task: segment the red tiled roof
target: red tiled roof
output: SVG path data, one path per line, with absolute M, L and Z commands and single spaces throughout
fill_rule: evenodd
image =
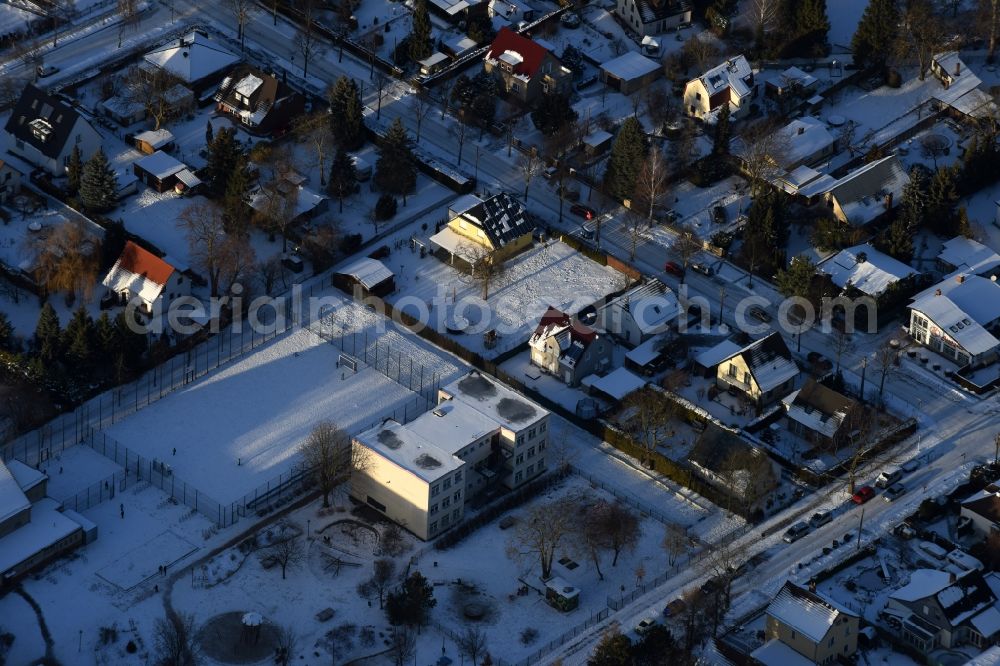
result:
M 589 327 L 572 318 L 567 314 L 551 306 L 547 310 L 542 316 L 533 336 L 545 335 L 550 327 L 554 327 L 571 326 L 571 340 L 578 341 L 589 344 L 597 337 L 597 332 Z
M 534 77 L 542 63 L 545 55 L 549 51 L 534 41 L 521 35 L 505 26 L 500 29 L 491 45 L 487 58 L 495 60 L 506 51 L 514 51 L 522 58 L 522 62 L 514 68 L 514 73 Z
M 119 260 L 119 267 L 161 285 L 165 285 L 175 269 L 169 264 L 131 241 L 127 241 Z

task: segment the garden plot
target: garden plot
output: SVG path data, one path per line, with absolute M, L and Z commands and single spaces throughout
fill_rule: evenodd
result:
M 558 242 L 550 242 L 533 248 L 507 262 L 505 274 L 492 286 L 484 309 L 481 302 L 482 288 L 466 274 L 432 256 L 412 261 L 403 280 L 397 280 L 397 292 L 389 298 L 405 311 L 419 317 L 421 308 L 429 311 L 432 326 L 443 333 L 452 322 L 462 317 L 469 323 L 468 333 L 448 333 L 466 348 L 489 357 L 496 355 L 526 341 L 549 306 L 574 314 L 628 284 L 625 276 L 611 268 L 593 262 L 566 245 Z M 485 349 L 482 333 L 491 329 L 498 331 L 499 343 L 492 349 Z
M 349 432 L 356 432 L 391 414 L 402 420 L 404 413 L 427 409 L 424 401 L 414 393 L 371 368 L 359 363 L 356 373 L 337 366 L 341 350 L 309 330 L 298 330 L 283 336 L 229 366 L 171 394 L 110 428 L 107 434 L 140 455 L 168 463 L 176 476 L 225 505 L 292 470 L 297 459 L 296 451 L 317 422 L 328 418 Z

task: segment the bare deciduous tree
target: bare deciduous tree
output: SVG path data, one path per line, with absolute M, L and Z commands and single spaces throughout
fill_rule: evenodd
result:
M 674 566 L 682 555 L 687 552 L 691 544 L 691 541 L 687 534 L 685 529 L 675 523 L 671 523 L 666 526 L 664 536 L 662 542 L 662 546 L 667 557 L 668 566 Z
M 305 443 L 299 448 L 303 467 L 311 471 L 318 486 L 323 495 L 323 507 L 330 507 L 329 496 L 336 486 L 349 478 L 352 472 L 361 472 L 369 468 L 371 464 L 370 452 L 366 447 L 352 444 L 352 440 L 349 434 L 330 421 L 321 421 L 313 429 Z
M 468 626 L 459 637 L 457 644 L 460 653 L 472 661 L 473 666 L 477 666 L 478 658 L 486 653 L 486 635 L 480 628 L 473 626 Z
M 506 273 L 506 266 L 503 257 L 500 253 L 485 246 L 472 242 L 462 244 L 461 253 L 471 268 L 470 277 L 481 287 L 481 298 L 487 301 L 492 286 L 499 282 Z
M 279 533 L 275 541 L 268 546 L 265 551 L 268 556 L 273 557 L 281 568 L 283 581 L 285 579 L 287 570 L 296 568 L 305 560 L 306 551 L 299 537 L 295 528 L 285 521 L 280 521 L 275 528 Z
M 421 89 L 416 94 L 410 95 L 411 102 L 411 106 L 416 123 L 415 142 L 419 144 L 421 135 L 422 123 L 424 119 L 433 107 L 433 103 L 425 91 Z
M 780 3 L 779 0 L 749 0 L 746 5 L 745 14 L 748 22 L 752 27 L 758 46 L 762 44 L 764 36 L 773 26 L 778 16 Z
M 556 550 L 574 529 L 575 517 L 580 509 L 580 499 L 573 497 L 563 497 L 553 501 L 534 505 L 524 512 L 514 529 L 507 546 L 507 554 L 514 559 L 527 559 L 536 558 L 540 565 L 542 579 L 547 580 L 551 577 L 553 561 Z
M 622 551 L 634 549 L 640 536 L 639 521 L 636 515 L 621 503 L 601 501 L 590 506 L 581 516 L 584 523 L 581 536 L 592 557 L 600 577 L 604 579 L 599 567 L 599 553 L 603 550 L 610 551 L 613 556 L 611 567 L 615 567 Z
M 156 654 L 157 663 L 167 666 L 195 666 L 200 659 L 200 650 L 197 638 L 197 628 L 193 614 L 183 613 L 176 613 L 166 618 L 158 619 L 155 625 L 153 638 Z
M 653 455 L 659 445 L 665 442 L 672 430 L 671 425 L 677 420 L 677 409 L 674 403 L 652 388 L 644 388 L 627 396 L 622 405 L 622 410 L 617 418 L 631 439 L 643 449 L 647 456 L 646 464 L 651 464 Z
M 904 7 L 903 20 L 904 28 L 901 32 L 896 51 L 903 60 L 915 60 L 919 68 L 918 73 L 919 80 L 924 81 L 933 57 L 946 41 L 945 27 L 930 0 L 908 0 Z
M 840 376 L 841 363 L 843 356 L 854 350 L 855 346 L 853 339 L 853 335 L 835 327 L 832 333 L 831 349 L 835 358 L 835 376 Z
M 730 451 L 720 464 L 720 475 L 726 482 L 730 490 L 729 495 L 730 502 L 738 502 L 748 512 L 754 505 L 773 489 L 777 482 L 775 474 L 769 458 L 761 452 L 747 446 L 739 446 Z
M 995 57 L 998 35 L 1000 35 L 1000 0 L 979 0 L 979 8 L 981 19 L 979 23 L 985 30 L 985 34 L 988 44 L 988 61 L 992 62 Z
M 899 347 L 892 344 L 893 340 L 887 339 L 877 348 L 874 354 L 874 365 L 879 381 L 879 392 L 878 396 L 879 404 L 883 403 L 884 392 L 884 388 L 887 378 L 897 370 L 899 357 Z
M 296 33 L 293 42 L 296 51 L 302 58 L 303 77 L 308 77 L 308 66 L 311 60 L 324 52 L 323 44 L 315 28 L 314 22 L 315 4 L 312 0 L 305 0 L 300 7 L 302 14 L 302 25 Z
M 247 23 L 252 15 L 258 10 L 258 6 L 254 0 L 225 0 L 225 4 L 232 15 L 237 26 L 238 30 L 237 38 L 240 42 L 241 48 L 245 48 L 246 29 Z
M 646 232 L 649 228 L 649 222 L 644 213 L 640 209 L 632 208 L 628 208 L 623 217 L 624 229 L 630 241 L 630 261 L 634 261 L 638 245 Z
M 788 154 L 790 138 L 787 132 L 783 131 L 778 119 L 768 119 L 746 127 L 741 134 L 736 153 L 740 159 L 751 186 L 751 197 L 759 194 L 770 181 L 781 173 Z
M 373 574 L 371 579 L 371 583 L 378 596 L 379 602 L 379 607 L 383 608 L 385 593 L 389 586 L 395 574 L 395 564 L 391 559 L 379 558 L 373 564 Z
M 524 201 L 527 202 L 530 184 L 534 177 L 541 172 L 543 163 L 539 157 L 536 150 L 532 149 L 527 153 L 522 155 L 518 161 L 518 165 L 525 184 L 524 195 Z
M 320 184 L 325 187 L 327 183 L 327 173 L 326 162 L 328 153 L 334 148 L 334 140 L 329 115 L 321 111 L 299 117 L 295 126 L 295 134 L 308 143 L 316 159 L 320 177 Z
M 409 626 L 396 626 L 391 629 L 389 640 L 389 654 L 392 659 L 394 666 L 406 666 L 414 655 L 416 647 L 416 636 L 414 631 Z
M 667 192 L 669 175 L 668 166 L 661 149 L 654 143 L 640 167 L 635 186 L 635 205 L 643 210 L 649 224 L 653 223 L 655 209 Z
M 258 171 L 258 185 L 254 210 L 255 224 L 270 233 L 280 233 L 282 238 L 282 252 L 287 252 L 287 230 L 294 224 L 298 202 L 299 191 L 294 182 L 297 170 L 294 153 L 288 144 L 258 144 L 250 155 Z
M 64 291 L 73 296 L 81 295 L 86 299 L 90 298 L 98 276 L 100 249 L 100 242 L 96 235 L 90 232 L 82 220 L 76 217 L 50 229 L 48 233 L 43 232 L 30 237 L 27 242 L 27 251 L 35 256 L 35 272 L 38 283 L 51 293 Z
M 691 261 L 698 252 L 702 250 L 702 244 L 698 238 L 689 230 L 682 228 L 675 238 L 674 242 L 671 248 L 680 260 L 685 273 Z M 683 284 L 683 277 L 681 281 Z
M 254 266 L 253 251 L 245 237 L 228 235 L 225 230 L 223 210 L 216 203 L 206 201 L 192 204 L 183 209 L 178 217 L 178 225 L 186 234 L 193 264 L 204 273 L 208 280 L 211 296 L 218 296 L 221 292 L 226 291 L 247 271 Z
M 281 666 L 289 666 L 294 663 L 295 654 L 298 641 L 298 636 L 293 626 L 283 626 L 278 630 L 275 649 L 275 663 Z

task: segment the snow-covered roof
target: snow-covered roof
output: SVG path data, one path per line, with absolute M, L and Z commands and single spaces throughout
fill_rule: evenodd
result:
M 783 159 L 783 166 L 787 169 L 808 161 L 815 155 L 835 143 L 836 139 L 828 130 L 826 124 L 815 118 L 808 116 L 794 120 L 779 130 L 787 139 L 788 146 Z
M 433 442 L 445 452 L 453 455 L 469 444 L 497 431 L 500 426 L 497 422 L 469 405 L 460 401 L 451 400 L 443 402 L 433 409 L 421 415 L 405 426 L 410 430 L 427 441 Z
M 732 89 L 732 95 L 738 99 L 749 95 L 752 90 L 751 86 L 753 73 L 749 63 L 743 55 L 739 55 L 705 72 L 699 78 L 710 96 L 712 96 L 728 87 Z
M 842 424 L 856 404 L 853 400 L 809 378 L 801 389 L 794 391 L 782 400 L 788 417 L 809 429 L 830 438 L 835 437 Z
M 868 243 L 843 249 L 834 256 L 820 265 L 819 270 L 829 275 L 833 283 L 842 288 L 849 283 L 863 293 L 875 297 L 880 296 L 891 284 L 917 273 L 911 267 L 877 250 Z
M 464 35 L 458 35 L 442 40 L 442 44 L 458 56 L 465 52 L 477 47 L 477 43 L 470 38 Z
M 259 186 L 251 192 L 249 204 L 253 209 L 260 211 L 267 210 L 271 196 L 287 196 L 295 198 L 292 216 L 296 218 L 316 209 L 328 198 L 303 186 L 295 186 L 285 194 L 281 194 L 276 191 L 267 191 L 263 186 Z
M 910 179 L 896 155 L 890 155 L 862 167 L 841 178 L 829 190 L 830 196 L 836 200 L 850 224 L 861 226 L 865 225 L 886 211 L 887 200 L 890 194 L 893 206 L 901 202 L 903 190 Z
M 601 65 L 601 69 L 611 76 L 626 81 L 637 80 L 661 68 L 660 64 L 634 51 L 626 51 L 625 53 Z
M 32 506 L 32 520 L 0 539 L 0 576 L 8 572 L 13 568 L 80 529 L 80 525 L 59 513 L 60 504 L 51 498 L 43 498 Z
M 626 353 L 625 358 L 630 361 L 641 367 L 646 365 L 654 361 L 661 355 L 667 340 L 665 336 L 660 335 L 651 338 Z
M 482 229 L 494 249 L 498 249 L 510 242 L 532 232 L 533 226 L 529 220 L 523 205 L 519 200 L 505 192 L 501 192 L 463 211 L 458 217 L 468 223 Z
M 975 275 L 958 275 L 922 292 L 910 303 L 910 308 L 923 314 L 935 324 L 943 334 L 951 338 L 972 355 L 979 355 L 994 349 L 1000 342 L 986 327 L 994 324 L 1000 317 L 1000 283 Z
M 8 466 L 0 458 L 0 523 L 12 516 L 30 507 L 31 505 Z M 4 569 L 0 568 L 0 574 Z
M 174 267 L 131 241 L 127 241 L 121 255 L 101 283 L 114 293 L 127 292 L 138 297 L 150 305 L 160 296 L 167 282 L 174 271 Z
M 247 97 L 251 96 L 263 83 L 263 79 L 251 73 L 247 73 L 243 78 L 238 81 L 234 87 L 235 92 L 244 96 Z
M 748 345 L 734 354 L 730 358 L 738 355 L 742 357 L 761 392 L 766 392 L 778 387 L 798 375 L 799 370 L 780 334 L 776 331 Z
M 1000 631 L 1000 611 L 995 606 L 991 606 L 971 619 L 970 623 L 979 633 L 985 637 L 990 637 L 994 634 Z
M 642 388 L 646 384 L 646 380 L 636 375 L 624 368 L 618 368 L 603 377 L 592 375 L 584 378 L 581 383 L 585 386 L 595 389 L 609 396 L 615 400 L 621 400 L 629 394 Z
M 583 144 L 590 147 L 598 147 L 613 139 L 613 135 L 605 130 L 598 129 L 587 135 L 582 141 Z
M 942 87 L 933 94 L 934 98 L 948 105 L 952 105 L 970 92 L 978 88 L 982 81 L 962 61 L 957 51 L 952 51 L 934 55 L 932 59 L 932 70 L 942 83 Z
M 802 655 L 778 639 L 771 639 L 755 650 L 750 655 L 755 661 L 763 666 L 814 666 L 816 663 Z
M 190 189 L 203 183 L 189 168 L 185 168 L 175 174 L 176 178 L 186 187 Z
M 833 601 L 819 594 L 800 587 L 788 581 L 767 608 L 767 614 L 783 624 L 801 633 L 815 643 L 822 641 L 832 626 L 843 616 L 857 617 L 857 615 L 841 607 Z
M 806 88 L 810 87 L 816 84 L 819 80 L 814 76 L 806 72 L 795 66 L 792 66 L 781 72 L 778 79 L 782 87 L 793 85 L 797 85 Z
M 459 257 L 471 264 L 477 261 L 478 257 L 475 251 L 477 243 L 471 239 L 456 232 L 448 226 L 444 226 L 439 232 L 429 237 L 429 240 L 431 244 L 440 248 L 451 254 Z
M 143 142 L 151 146 L 154 150 L 158 150 L 174 141 L 174 135 L 169 131 L 163 128 L 156 130 L 148 130 L 135 135 L 135 140 Z
M 134 165 L 139 168 L 148 173 L 158 180 L 163 180 L 173 175 L 186 168 L 186 165 L 167 153 L 158 150 L 153 153 L 135 161 Z
M 46 474 L 17 460 L 12 459 L 6 463 L 10 472 L 23 492 L 27 492 L 48 478 Z
M 507 429 L 516 432 L 547 417 L 549 413 L 537 404 L 495 380 L 477 371 L 472 371 L 465 376 L 441 388 L 441 393 L 454 399 L 462 401 L 494 420 Z
M 453 218 L 458 216 L 468 210 L 482 203 L 483 199 L 473 194 L 465 194 L 458 197 L 449 205 L 448 210 L 449 218 Z
M 210 39 L 202 32 L 195 31 L 148 53 L 143 57 L 146 63 L 165 69 L 185 82 L 191 83 L 216 73 L 238 62 L 240 58 Z
M 436 51 L 426 58 L 418 62 L 422 68 L 431 68 L 442 62 L 446 61 L 450 58 L 445 54 L 439 51 Z
M 942 248 L 938 255 L 938 260 L 956 269 L 963 269 L 970 272 L 977 272 L 981 269 L 993 266 L 1000 262 L 1000 255 L 990 248 L 973 239 L 962 236 L 957 236 L 943 243 Z
M 371 289 L 380 284 L 395 277 L 393 272 L 384 265 L 381 261 L 367 257 L 363 257 L 337 270 L 337 273 L 354 277 L 361 285 L 367 289 Z
M 389 418 L 381 424 L 356 435 L 355 440 L 381 456 L 429 483 L 462 467 L 465 462 L 420 436 L 406 426 Z
M 633 287 L 604 307 L 620 308 L 629 314 L 643 334 L 648 335 L 662 332 L 669 324 L 681 314 L 682 309 L 675 293 L 668 287 L 657 279 L 651 279 Z
M 928 569 L 918 569 L 911 572 L 909 583 L 890 593 L 890 598 L 906 602 L 913 602 L 928 597 L 933 596 L 950 585 L 952 574 L 943 571 Z
M 962 666 L 997 666 L 1000 662 L 1000 646 L 994 645 L 978 655 L 965 662 Z
M 716 366 L 720 363 L 733 357 L 742 347 L 731 339 L 727 338 L 716 345 L 703 351 L 694 358 L 695 363 L 706 368 L 711 368 Z
M 811 197 L 828 191 L 837 181 L 832 176 L 805 165 L 802 165 L 776 178 L 775 184 L 790 194 L 795 194 L 806 197 Z

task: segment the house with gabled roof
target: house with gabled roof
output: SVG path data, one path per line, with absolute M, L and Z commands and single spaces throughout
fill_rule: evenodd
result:
M 631 288 L 602 307 L 598 313 L 598 320 L 602 328 L 621 340 L 630 347 L 639 345 L 656 336 L 668 331 L 682 313 L 682 308 L 675 293 L 666 285 L 657 279 L 653 278 Z
M 145 68 L 156 67 L 165 70 L 197 92 L 202 91 L 213 86 L 224 71 L 237 64 L 242 59 L 211 38 L 204 32 L 195 30 L 179 38 L 172 40 L 145 54 L 140 66 Z
M 610 339 L 565 313 L 550 306 L 544 314 L 529 341 L 531 363 L 571 386 L 577 386 L 583 378 L 596 373 L 602 373 L 611 366 L 613 349 Z
M 949 274 L 958 271 L 980 275 L 984 275 L 1000 266 L 1000 255 L 992 249 L 973 239 L 962 236 L 956 236 L 943 243 L 941 250 L 936 258 L 937 268 L 944 273 Z
M 950 648 L 969 643 L 981 648 L 992 644 L 1000 633 L 996 596 L 982 573 L 976 569 L 957 574 L 953 572 L 928 569 L 917 569 L 911 573 L 908 583 L 893 591 L 889 596 L 884 613 L 897 618 L 900 623 L 899 631 L 901 639 L 926 655 L 937 648 Z
M 936 285 L 916 295 L 910 304 L 909 334 L 918 342 L 941 354 L 961 367 L 967 365 L 985 365 L 995 360 L 1000 352 L 1000 286 L 993 276 L 989 278 L 960 271 Z
M 686 459 L 698 475 L 752 509 L 758 506 L 778 484 L 778 476 L 775 470 L 775 465 L 768 456 L 745 439 L 736 431 L 710 421 L 697 438 Z
M 110 294 L 114 294 L 120 304 L 125 305 L 136 299 L 138 303 L 138 311 L 148 316 L 164 313 L 174 299 L 190 294 L 190 281 L 169 263 L 131 241 L 127 241 L 121 254 L 102 282 Z
M 566 94 L 571 90 L 572 72 L 562 64 L 556 55 L 543 45 L 505 26 L 500 29 L 492 43 L 484 59 L 484 71 L 497 79 L 504 92 L 526 104 L 532 104 L 543 94 Z
M 78 147 L 85 162 L 101 147 L 102 137 L 92 125 L 78 113 L 76 109 L 60 97 L 29 84 L 24 88 L 5 127 L 5 131 L 10 135 L 9 150 L 15 155 L 55 176 L 65 175 L 65 171 L 74 147 Z
M 751 654 L 757 662 L 766 666 L 792 666 L 799 663 L 818 664 L 829 664 L 848 658 L 856 652 L 860 621 L 859 615 L 816 591 L 798 586 L 791 581 L 787 581 L 768 606 L 766 612 L 766 643 Z
M 214 96 L 218 113 L 227 115 L 243 128 L 254 134 L 264 135 L 286 130 L 292 120 L 304 111 L 304 98 L 274 76 L 250 65 L 241 65 L 225 77 Z
M 762 407 L 788 394 L 792 388 L 799 373 L 799 369 L 781 335 L 776 330 L 765 337 L 751 343 L 719 363 L 716 376 L 717 387 L 732 390 L 744 395 L 750 402 Z
M 782 403 L 785 409 L 785 420 L 789 431 L 820 447 L 837 449 L 850 438 L 851 432 L 858 424 L 857 419 L 863 408 L 857 401 L 809 378 L 800 389 L 794 391 L 783 398 Z
M 686 0 L 617 0 L 615 12 L 626 28 L 640 37 L 658 35 L 677 28 L 691 22 L 691 4 Z
M 735 118 L 748 112 L 752 100 L 757 97 L 758 90 L 753 71 L 745 56 L 739 55 L 722 63 L 686 83 L 683 96 L 685 112 L 690 116 L 704 120 L 713 122 L 723 104 L 729 104 L 731 116 Z
M 442 259 L 454 264 L 455 258 L 472 265 L 483 252 L 494 254 L 505 260 L 531 246 L 534 225 L 529 219 L 522 202 L 503 191 L 484 200 L 468 200 L 466 204 L 451 211 L 455 214 L 440 231 L 430 237 L 429 241 Z
M 984 541 L 993 535 L 1000 534 L 1000 486 L 992 484 L 961 502 L 960 515 L 970 520 L 972 529 L 976 536 Z
M 818 266 L 819 271 L 828 275 L 834 284 L 843 289 L 851 287 L 868 296 L 877 299 L 895 284 L 913 277 L 918 273 L 911 267 L 879 251 L 869 244 L 862 244 L 843 249 L 835 255 Z
M 860 167 L 835 182 L 825 194 L 825 199 L 835 218 L 844 223 L 859 227 L 867 225 L 879 219 L 901 201 L 904 188 L 909 182 L 909 178 L 897 156 L 893 154 Z

